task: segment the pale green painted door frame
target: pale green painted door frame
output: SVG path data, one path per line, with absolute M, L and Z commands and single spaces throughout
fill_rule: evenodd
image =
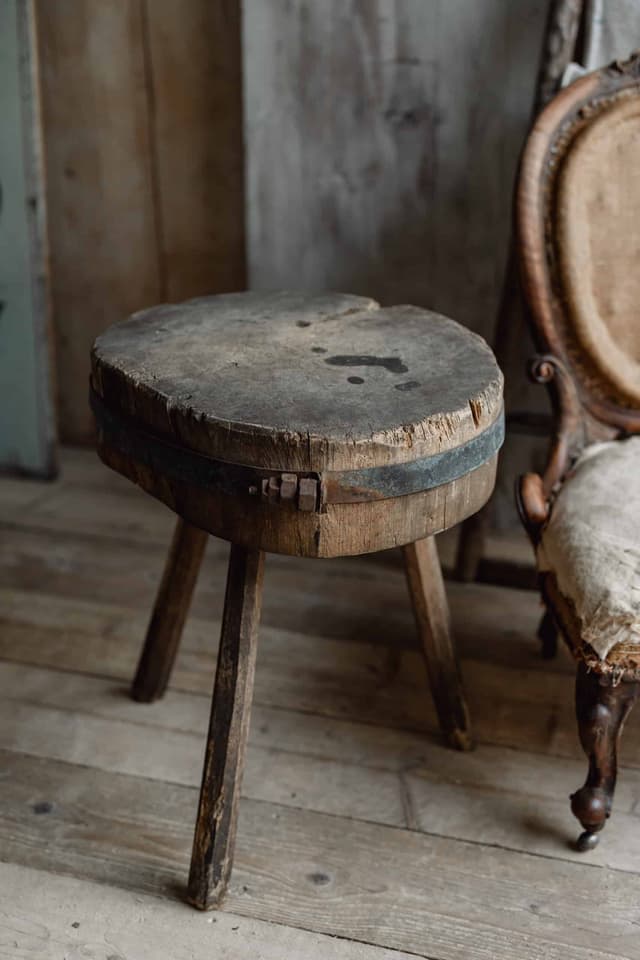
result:
M 0 469 L 50 478 L 56 471 L 56 435 L 52 387 L 45 205 L 35 28 L 34 0 L 0 0 Z

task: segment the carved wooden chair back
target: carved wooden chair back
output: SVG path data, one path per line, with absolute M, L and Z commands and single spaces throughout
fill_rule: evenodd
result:
M 640 431 L 640 51 L 628 60 L 589 74 L 562 91 L 540 115 L 529 136 L 522 159 L 516 199 L 516 225 L 523 286 L 534 336 L 541 354 L 532 360 L 531 376 L 550 386 L 555 414 L 555 434 L 546 471 L 542 480 L 532 473 L 523 478 L 520 490 L 523 516 L 532 536 L 545 518 L 549 495 L 583 447 L 590 443 Z

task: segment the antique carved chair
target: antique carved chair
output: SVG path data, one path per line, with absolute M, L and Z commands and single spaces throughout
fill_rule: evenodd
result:
M 521 516 L 536 551 L 541 589 L 547 606 L 546 634 L 557 625 L 577 661 L 576 708 L 581 743 L 590 763 L 586 783 L 571 798 L 572 811 L 584 828 L 577 845 L 582 851 L 594 847 L 611 809 L 616 777 L 617 744 L 623 723 L 637 696 L 640 679 L 640 436 L 640 372 L 640 59 L 640 54 L 588 75 L 559 94 L 541 114 L 530 135 L 523 154 L 516 200 L 516 221 L 524 292 L 540 354 L 532 360 L 531 377 L 550 388 L 556 429 L 544 474 L 529 473 L 520 478 L 517 494 Z

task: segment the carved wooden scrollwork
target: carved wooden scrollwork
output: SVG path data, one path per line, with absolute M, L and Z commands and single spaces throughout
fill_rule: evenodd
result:
M 546 385 L 550 391 L 554 413 L 555 427 L 544 476 L 529 472 L 520 478 L 516 491 L 516 500 L 522 520 L 534 543 L 538 541 L 541 529 L 549 514 L 551 495 L 587 442 L 587 428 L 583 409 L 576 385 L 564 362 L 555 355 L 549 353 L 536 355 L 529 362 L 528 373 L 533 382 Z
M 564 362 L 554 355 L 549 353 L 535 356 L 531 359 L 528 372 L 530 377 L 534 382 L 547 385 L 550 391 L 554 413 L 555 428 L 543 481 L 545 496 L 549 496 L 554 488 L 562 479 L 573 461 L 587 443 L 587 435 L 583 409 L 576 385 Z

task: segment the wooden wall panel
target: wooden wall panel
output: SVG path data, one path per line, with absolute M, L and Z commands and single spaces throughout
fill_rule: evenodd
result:
M 82 440 L 91 435 L 91 419 L 87 404 L 89 349 L 94 338 L 105 326 L 144 305 L 158 300 L 160 293 L 159 260 L 151 175 L 152 162 L 148 120 L 142 21 L 138 0 L 41 0 L 38 5 L 50 229 L 54 323 L 56 329 L 60 427 L 63 439 Z
M 88 354 L 95 336 L 111 323 L 140 308 L 165 299 L 179 299 L 208 292 L 241 288 L 244 284 L 244 237 L 239 0 L 192 0 L 187 4 L 164 0 L 38 0 L 51 232 L 54 322 L 56 327 L 60 425 L 63 440 L 90 441 L 93 426 L 87 403 Z
M 289 286 L 330 287 L 371 295 L 387 303 L 408 301 L 440 309 L 486 335 L 492 328 L 502 275 L 510 217 L 511 183 L 530 111 L 548 0 L 282 0 L 247 0 L 244 20 L 245 112 L 248 171 L 248 232 L 250 284 L 257 287 Z
M 150 108 L 155 139 L 165 290 L 163 296 L 172 301 L 202 294 L 243 289 L 245 284 L 243 147 L 242 142 L 242 76 L 240 42 L 240 0 L 190 0 L 186 6 L 171 0 L 146 0 L 151 74 L 153 86 Z

